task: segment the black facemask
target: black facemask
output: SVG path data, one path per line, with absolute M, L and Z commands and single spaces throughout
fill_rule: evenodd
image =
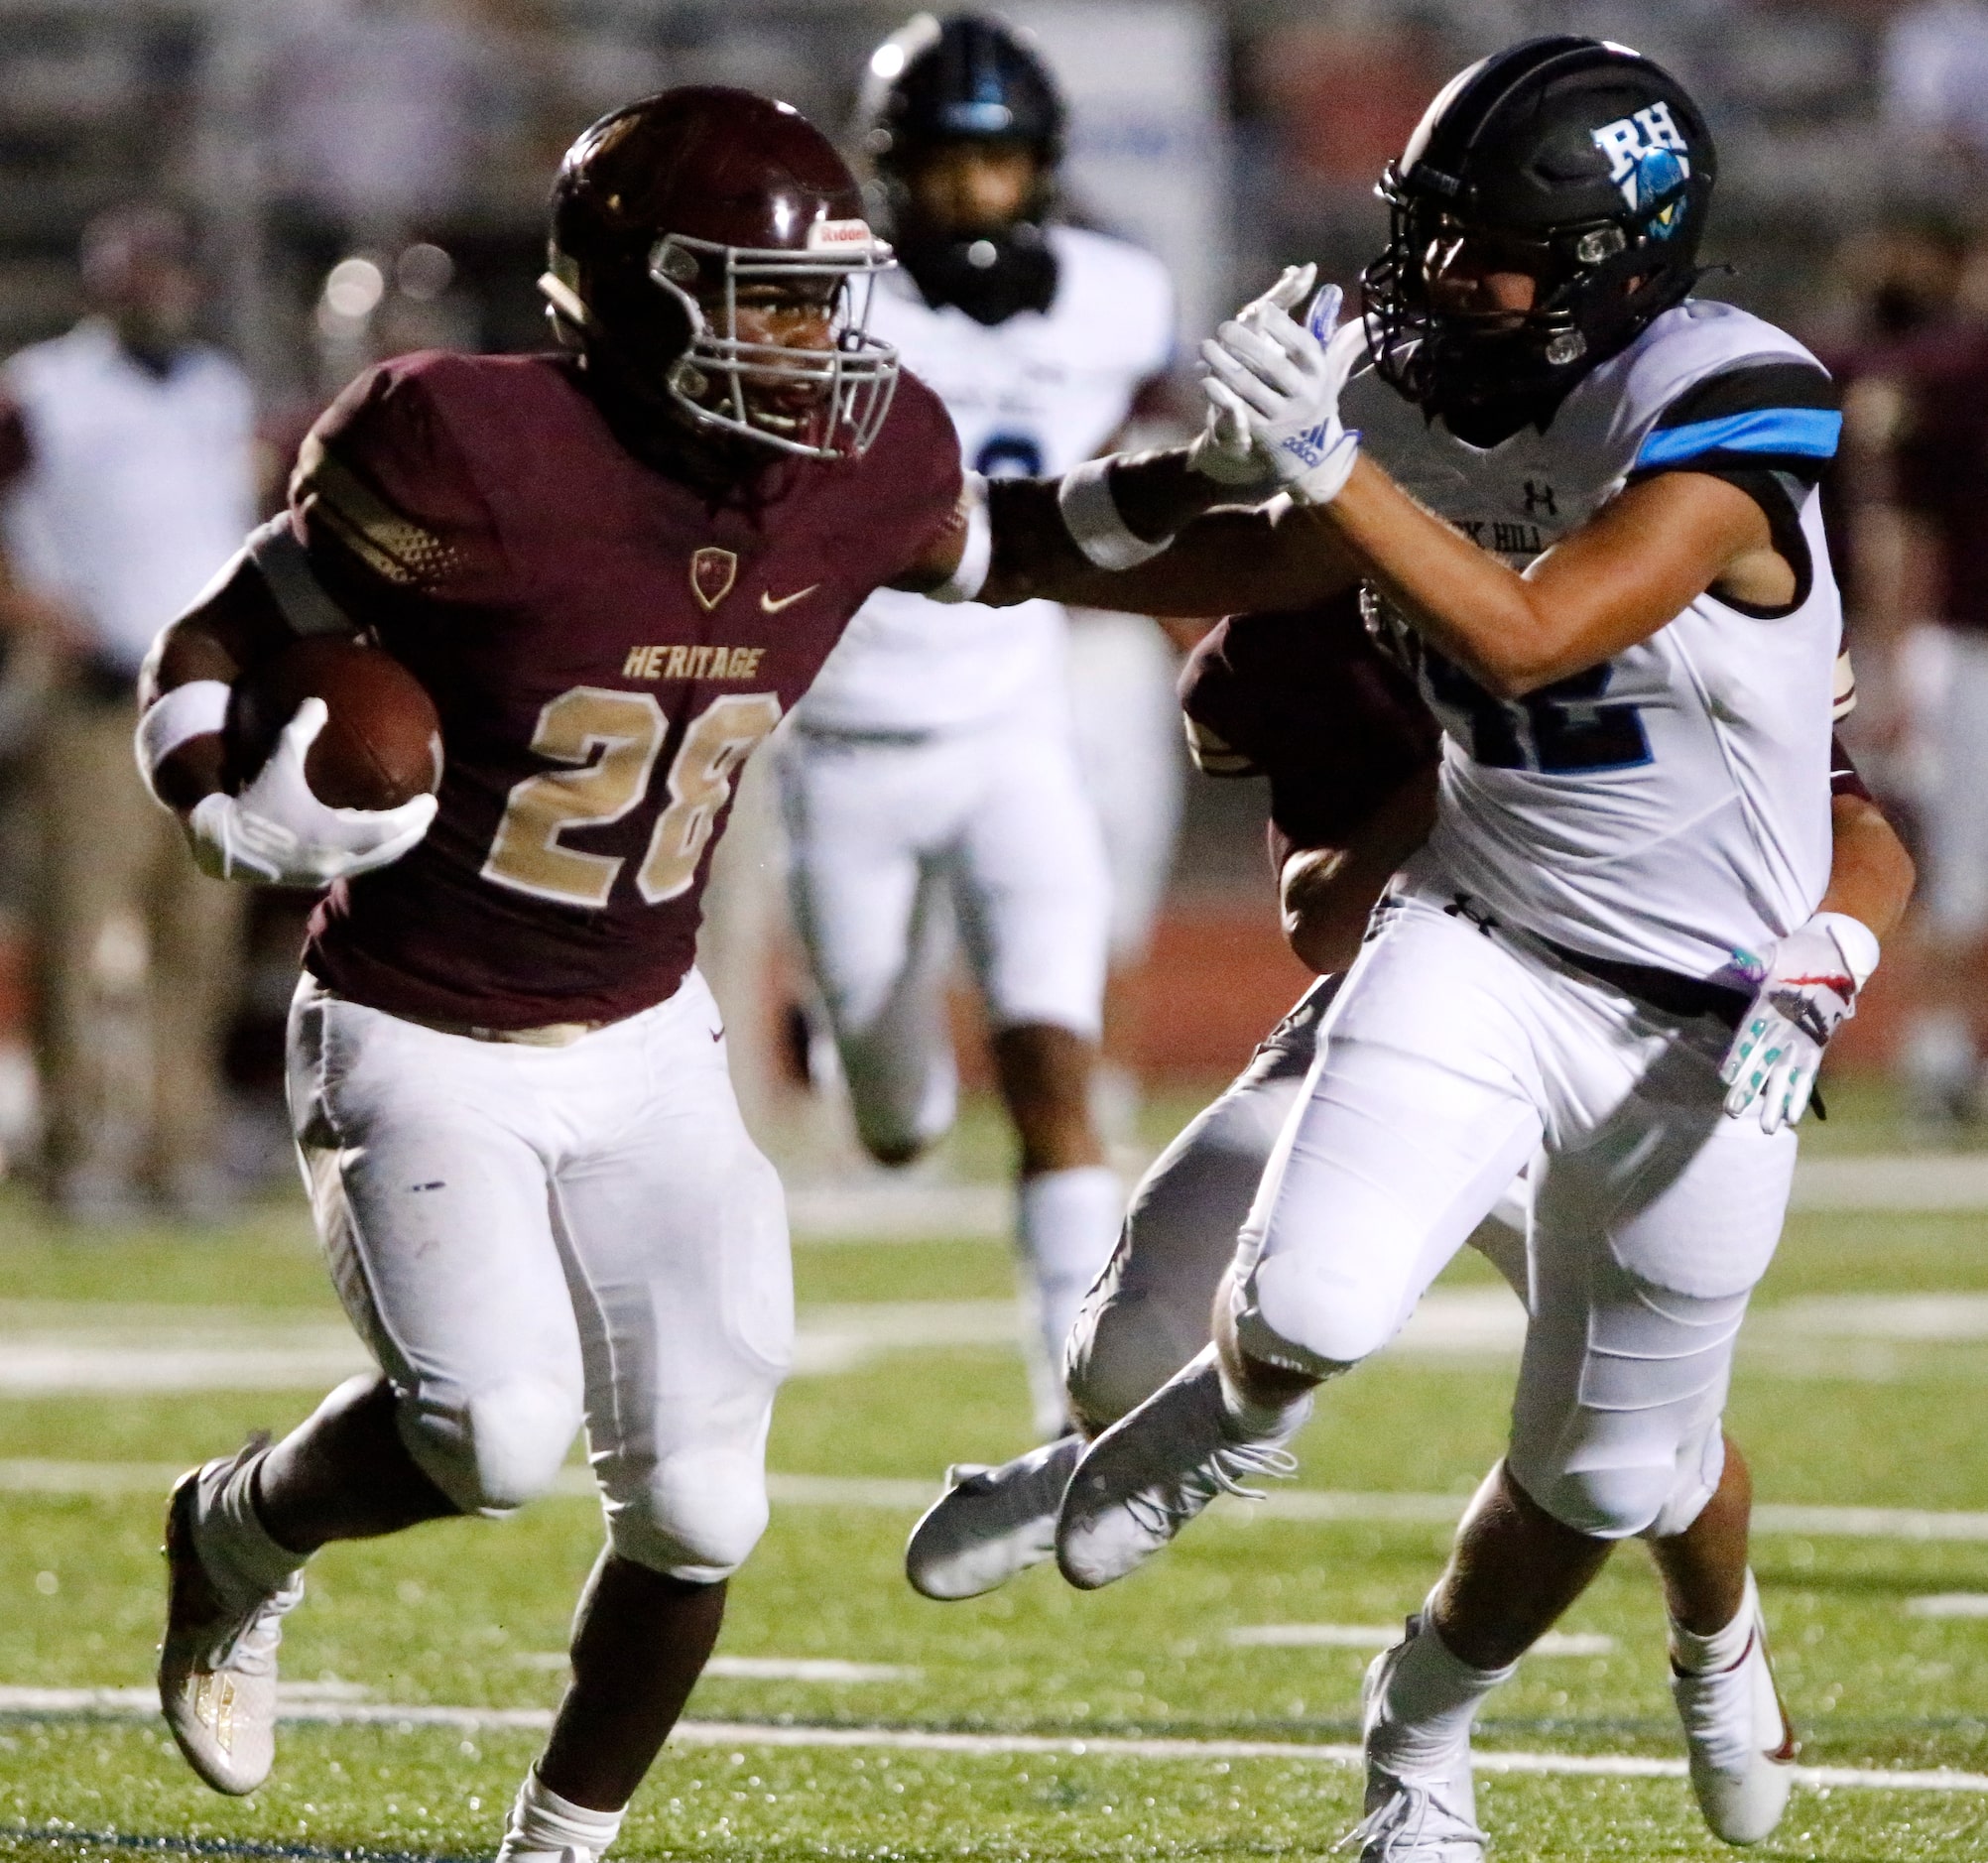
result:
M 1026 310 L 1046 311 L 1054 301 L 1057 283 L 1057 262 L 1040 226 L 1019 220 L 992 231 L 941 238 L 909 233 L 898 241 L 898 259 L 932 309 L 953 304 L 974 320 L 993 327 Z

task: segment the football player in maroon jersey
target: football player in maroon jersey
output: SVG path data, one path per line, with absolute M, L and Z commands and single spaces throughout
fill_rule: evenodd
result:
M 407 356 L 360 376 L 317 424 L 304 447 L 288 507 L 154 650 L 138 753 L 157 797 L 181 813 L 201 864 L 226 877 L 331 888 L 313 917 L 290 1042 L 299 1152 L 341 1299 L 382 1368 L 339 1389 L 290 1436 L 195 1468 L 176 1488 L 168 1515 L 169 1620 L 159 1678 L 169 1725 L 199 1775 L 222 1792 L 252 1792 L 270 1769 L 280 1625 L 316 1548 L 449 1515 L 506 1513 L 548 1489 L 584 1422 L 608 1533 L 576 1621 L 572 1681 L 506 1829 L 506 1858 L 600 1855 L 710 1651 L 731 1573 L 765 1527 L 764 1436 L 792 1340 L 791 1281 L 779 1184 L 737 1118 L 715 1005 L 692 967 L 699 895 L 738 767 L 806 687 L 857 605 L 884 583 L 933 593 L 986 555 L 985 525 L 961 518 L 958 447 L 943 408 L 863 327 L 867 278 L 888 261 L 841 159 L 793 109 L 734 90 L 669 91 L 603 118 L 569 151 L 556 188 L 547 294 L 567 353 L 530 357 Z M 323 807 L 302 775 L 324 705 L 309 700 L 239 795 L 222 789 L 222 732 L 230 683 L 304 634 L 368 634 L 418 676 L 438 705 L 446 760 L 439 794 L 380 813 Z

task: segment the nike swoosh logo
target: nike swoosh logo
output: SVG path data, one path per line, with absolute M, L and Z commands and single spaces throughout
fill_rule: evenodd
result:
M 769 591 L 763 590 L 760 597 L 761 610 L 768 614 L 778 613 L 815 591 L 821 584 L 810 584 L 785 597 L 774 598 Z
M 710 1033 L 710 1038 L 714 1044 L 720 1042 L 723 1038 L 725 1033 L 722 1026 L 716 1030 Z

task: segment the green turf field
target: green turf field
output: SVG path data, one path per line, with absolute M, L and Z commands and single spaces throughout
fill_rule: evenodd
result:
M 1012 1272 L 996 1241 L 804 1245 L 797 1273 L 811 1371 L 791 1384 L 774 1432 L 775 1524 L 735 1589 L 719 1667 L 693 1698 L 691 1737 L 672 1748 L 636 1803 L 620 1853 L 632 1857 L 1319 1857 L 1354 1819 L 1358 1777 L 1328 1751 L 1350 1741 L 1363 1642 L 1414 1606 L 1434 1574 L 1452 1511 L 1498 1451 L 1512 1363 L 1503 1332 L 1438 1327 L 1329 1392 L 1306 1438 L 1297 1499 L 1213 1514 L 1150 1568 L 1102 1595 L 1080 1596 L 1040 1570 L 989 1600 L 941 1608 L 912 1596 L 897 1567 L 915 1502 L 950 1458 L 996 1458 L 1026 1443 L 1022 1367 L 997 1323 Z M 453 1523 L 321 1557 L 284 1648 L 299 1712 L 377 1718 L 289 1725 L 275 1781 L 241 1803 L 200 1789 L 141 1703 L 159 1623 L 159 1495 L 175 1467 L 301 1417 L 335 1373 L 343 1339 L 295 1203 L 216 1236 L 55 1240 L 14 1191 L 0 1198 L 0 1850 L 62 1856 L 192 1839 L 254 1854 L 486 1855 L 559 1682 L 568 1610 L 599 1540 L 594 1507 L 576 1490 L 506 1524 Z M 1924 1789 L 1929 1770 L 1988 1774 L 1988 1214 L 1807 1213 L 1795 1220 L 1742 1356 L 1732 1424 L 1753 1454 L 1761 1500 L 1786 1511 L 1756 1551 L 1786 1690 L 1822 1784 L 1803 1790 L 1768 1855 L 1881 1862 L 1988 1856 L 1988 1792 Z M 1479 1803 L 1501 1859 L 1711 1856 L 1679 1778 L 1621 1776 L 1629 1762 L 1677 1758 L 1653 1579 L 1632 1546 L 1562 1628 L 1572 1643 L 1533 1657 L 1485 1713 L 1479 1751 L 1537 1767 L 1585 1756 L 1598 1773 L 1485 1772 Z M 297 1354 L 299 1388 L 202 1389 L 199 1366 L 257 1343 Z M 1470 1259 L 1440 1289 L 1439 1313 L 1497 1318 L 1503 1295 Z M 1887 1135 L 1850 1094 L 1817 1152 L 1844 1156 Z M 1923 1776 L 1913 1791 L 1852 1782 L 1870 1769 Z M 88 1706 L 24 1691 L 103 1689 Z

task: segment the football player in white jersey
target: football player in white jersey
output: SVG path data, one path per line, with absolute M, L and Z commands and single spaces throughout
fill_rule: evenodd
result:
M 949 1128 L 956 1083 L 943 1001 L 955 925 L 986 1008 L 999 1086 L 1020 1140 L 1019 1241 L 1040 1315 L 1037 1424 L 1051 1435 L 1065 1426 L 1057 1367 L 1078 1303 L 1113 1247 L 1123 1196 L 1089 1113 L 1112 920 L 1112 879 L 1097 818 L 1079 776 L 1064 681 L 1064 612 L 1048 600 L 1000 611 L 882 591 L 859 612 L 797 713 L 780 769 L 795 910 L 839 1050 L 861 1139 L 884 1164 L 911 1162 Z M 947 406 L 968 467 L 987 479 L 1059 473 L 1095 454 L 1121 430 L 1143 386 L 1168 366 L 1175 312 L 1167 273 L 1148 253 L 1094 232 L 1048 222 L 1064 116 L 1053 78 L 1029 45 L 991 20 L 921 16 L 874 54 L 863 113 L 901 268 L 876 291 L 871 324 Z
M 1215 1343 L 1090 1446 L 1068 1486 L 1056 1542 L 1063 1574 L 1086 1588 L 1122 1576 L 1248 1473 L 1280 1470 L 1315 1387 L 1378 1350 L 1522 1165 L 1532 1164 L 1531 1318 L 1508 1453 L 1467 1514 L 1449 1568 L 1365 1686 L 1368 1863 L 1454 1863 L 1479 1857 L 1468 1743 L 1477 1704 L 1589 1582 L 1616 1540 L 1646 1536 L 1663 1577 L 1692 1783 L 1711 1828 L 1733 1842 L 1764 1837 L 1785 1807 L 1793 1754 L 1746 1556 L 1749 1485 L 1719 1427 L 1737 1329 L 1778 1239 L 1816 1059 L 1878 961 L 1878 936 L 1830 887 L 1829 717 L 1841 619 L 1812 490 L 1840 428 L 1827 375 L 1791 337 L 1738 310 L 1690 298 L 1715 157 L 1699 111 L 1668 73 L 1620 46 L 1560 37 L 1531 42 L 1474 65 L 1441 91 L 1384 184 L 1395 231 L 1366 280 L 1366 316 L 1332 336 L 1336 293 L 1292 319 L 1309 279 L 1291 276 L 1208 345 L 1210 426 L 1188 454 L 1098 463 L 1063 476 L 1056 508 L 1105 604 L 1163 612 L 1293 605 L 1364 582 L 1376 625 L 1406 653 L 1446 736 L 1433 834 L 1403 871 L 1325 1023 L 1307 1089 L 1281 1135 L 1216 1310 Z M 992 487 L 995 587 L 1094 598 L 1067 572 L 1023 572 L 1021 500 Z

